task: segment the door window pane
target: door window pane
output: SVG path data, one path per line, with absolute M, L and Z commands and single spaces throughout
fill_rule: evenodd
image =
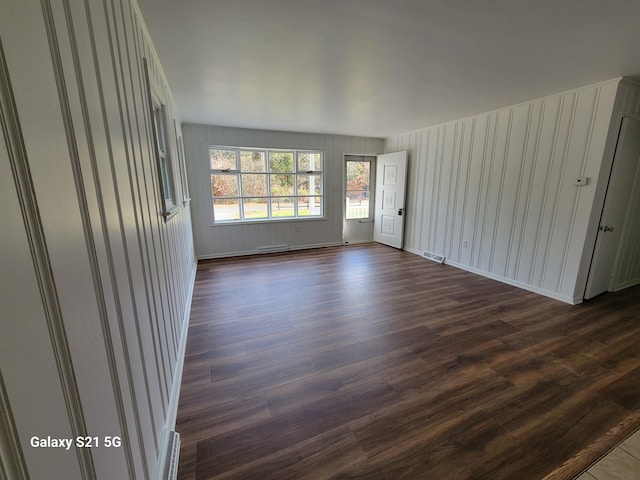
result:
M 369 218 L 370 214 L 369 204 L 370 196 L 370 171 L 371 163 L 367 161 L 346 161 L 346 219 L 353 219 Z

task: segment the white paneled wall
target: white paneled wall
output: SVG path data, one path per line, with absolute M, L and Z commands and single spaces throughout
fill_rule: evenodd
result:
M 190 193 L 193 199 L 192 208 L 195 250 L 197 258 L 209 258 L 258 253 L 260 247 L 265 247 L 286 245 L 290 249 L 310 248 L 317 246 L 336 245 L 342 243 L 343 173 L 344 153 L 365 154 L 381 154 L 384 140 L 373 138 L 256 130 L 187 124 L 183 127 Z M 325 171 L 325 220 L 301 220 L 212 226 L 211 191 L 208 151 L 208 145 L 279 148 L 318 149 L 324 151 Z
M 445 256 L 447 263 L 571 303 L 581 301 L 582 293 L 576 294 L 576 287 L 592 211 L 619 80 L 611 81 L 386 139 L 385 151 L 409 150 L 409 172 L 405 248 L 419 254 L 429 251 Z M 579 187 L 572 184 L 575 177 L 589 177 L 590 183 Z
M 177 404 L 181 367 L 195 267 L 189 206 L 180 200 L 178 213 L 166 222 L 162 216 L 158 174 L 150 122 L 150 110 L 142 67 L 144 58 L 148 59 L 152 81 L 159 86 L 169 114 L 170 156 L 178 158 L 176 135 L 180 136 L 178 113 L 134 0 L 11 0 L 0 2 L 0 124 L 4 136 L 0 156 L 1 205 L 0 294 L 0 472 L 11 478 L 120 479 L 151 479 L 162 457 L 163 432 L 172 425 Z M 32 446 L 32 437 L 72 438 L 91 436 L 94 448 L 40 448 Z M 107 435 L 119 437 L 122 444 L 109 448 L 105 445 Z M 183 198 L 176 164 L 177 198 Z

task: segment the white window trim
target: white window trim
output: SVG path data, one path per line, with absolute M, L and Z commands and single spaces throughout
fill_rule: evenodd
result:
M 230 198 L 238 198 L 241 218 L 234 220 L 216 220 L 213 205 L 214 198 L 212 191 L 209 203 L 211 225 L 215 227 L 246 224 L 250 224 L 326 220 L 325 213 L 325 185 L 326 167 L 324 151 L 319 149 L 275 148 L 250 147 L 219 145 L 209 145 L 207 151 L 208 155 L 207 160 L 209 171 L 209 183 L 213 174 L 237 175 L 238 181 L 238 197 L 228 197 Z M 268 199 L 267 206 L 268 218 L 243 219 L 242 198 L 251 198 L 242 196 L 242 188 L 241 177 L 242 173 L 254 173 L 267 175 L 267 194 L 263 197 Z M 285 196 L 270 195 L 270 176 L 273 172 L 269 172 L 269 152 L 293 152 L 294 171 L 290 173 L 294 175 L 294 194 Z M 320 206 L 321 211 L 320 215 L 298 216 L 297 202 L 294 206 L 295 216 L 283 217 L 273 217 L 271 213 L 271 198 L 284 198 L 295 197 L 320 197 L 321 201 Z M 265 172 L 242 172 L 240 161 L 240 152 L 251 152 L 249 151 L 265 152 L 266 168 Z M 236 169 L 211 169 L 210 156 L 210 149 L 234 150 L 236 155 Z M 298 195 L 297 188 L 297 181 L 298 175 L 321 175 L 320 195 Z M 305 153 L 320 154 L 322 170 L 300 170 L 298 166 L 298 156 Z
M 149 75 L 147 59 L 145 58 L 143 62 L 150 112 L 150 125 L 156 169 L 159 192 L 159 203 L 160 215 L 164 217 L 165 222 L 174 216 L 179 210 L 179 206 L 176 201 L 176 185 L 174 174 L 173 157 L 171 151 L 171 144 L 169 136 L 166 107 L 153 87 Z M 156 112 L 158 112 L 164 136 L 164 146 L 165 152 L 161 152 L 159 137 L 156 128 Z M 167 179 L 169 193 L 164 184 L 164 178 L 165 174 Z
M 374 219 L 375 201 L 374 203 L 375 177 L 375 155 L 345 155 L 344 172 L 344 187 L 343 191 L 345 196 L 345 204 L 344 221 L 361 223 L 366 222 L 372 222 Z M 347 171 L 347 166 L 348 162 L 367 162 L 370 164 L 369 177 L 369 213 L 368 217 L 363 217 L 347 218 L 347 211 L 348 207 L 347 202 L 347 181 L 346 177 Z M 363 158 L 356 159 L 358 156 Z

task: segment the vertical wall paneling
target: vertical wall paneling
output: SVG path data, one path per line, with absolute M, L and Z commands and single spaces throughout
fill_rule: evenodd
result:
M 162 417 L 166 412 L 169 393 L 166 364 L 167 352 L 161 331 L 161 324 L 152 320 L 161 317 L 162 309 L 156 259 L 153 255 L 155 238 L 152 230 L 157 212 L 157 199 L 149 197 L 147 177 L 147 171 L 152 166 L 145 167 L 143 153 L 145 143 L 148 151 L 151 147 L 144 111 L 148 107 L 141 93 L 144 89 L 141 73 L 132 65 L 130 51 L 134 50 L 135 54 L 132 58 L 141 58 L 144 54 L 140 52 L 139 41 L 132 42 L 133 46 L 129 48 L 129 38 L 117 20 L 118 15 L 123 16 L 122 8 L 116 10 L 116 5 L 112 2 L 109 7 L 105 3 L 105 17 L 112 15 L 113 34 L 112 55 L 115 59 L 114 64 L 119 67 L 122 97 L 120 109 L 124 110 L 123 133 L 125 140 L 129 139 L 129 175 L 132 188 L 140 206 L 138 229 L 138 238 L 144 248 L 143 262 L 142 267 L 145 273 L 145 291 L 148 303 L 150 331 L 153 338 L 154 356 L 160 394 Z M 156 423 L 155 428 L 161 428 L 160 424 Z M 140 122 L 146 127 L 141 128 Z M 121 53 L 124 47 L 125 54 Z
M 3 377 L 0 370 L 0 478 L 5 479 L 26 480 L 29 478 L 27 468 L 17 432 Z
M 385 152 L 405 148 L 410 152 L 414 178 L 410 179 L 410 206 L 407 210 L 408 235 L 405 248 L 418 254 L 431 251 L 445 256 L 447 263 L 571 303 L 582 300 L 574 294 L 582 263 L 582 252 L 588 238 L 591 211 L 593 207 L 619 79 L 592 86 L 385 139 Z M 574 177 L 588 176 L 592 181 L 582 188 L 571 185 Z
M 0 263 L 5 274 L 0 277 L 0 304 L 2 308 L 2 347 L 0 351 L 0 364 L 3 380 L 3 415 L 8 423 L 13 420 L 16 430 L 9 441 L 14 442 L 17 433 L 19 445 L 2 445 L 2 464 L 7 469 L 16 464 L 25 475 L 44 477 L 49 470 L 47 465 L 56 461 L 51 451 L 29 448 L 22 432 L 30 432 L 33 436 L 49 430 L 72 436 L 86 434 L 86 426 L 73 367 L 70 362 L 70 353 L 54 279 L 51 275 L 51 262 L 46 244 L 27 153 L 4 50 L 4 42 L 13 32 L 4 29 L 0 49 L 0 117 L 3 136 L 0 151 L 0 182 L 3 207 L 0 211 L 3 227 L 0 231 Z M 80 449 L 57 464 L 58 472 L 70 478 L 94 478 L 94 469 L 91 451 Z M 32 390 L 33 382 L 43 387 L 49 407 L 46 411 L 39 407 L 42 397 Z M 11 365 L 23 365 L 21 372 L 6 367 Z M 15 456 L 20 450 L 23 455 L 22 459 Z
M 183 133 L 189 190 L 193 198 L 192 207 L 195 251 L 197 258 L 209 258 L 258 253 L 259 247 L 279 245 L 286 245 L 291 249 L 308 248 L 342 244 L 343 206 L 343 170 L 344 154 L 365 154 L 376 155 L 383 150 L 383 139 L 329 135 L 257 130 L 186 124 L 183 128 Z M 208 145 L 219 145 L 274 148 L 318 149 L 324 151 L 324 185 L 325 219 L 282 221 L 271 223 L 251 223 L 212 226 L 211 186 L 208 153 Z
M 113 478 L 148 479 L 156 477 L 164 460 L 163 439 L 174 424 L 195 268 L 190 208 L 180 180 L 178 138 L 182 135 L 179 116 L 135 0 L 27 0 L 0 4 L 0 81 L 3 147 L 0 151 L 0 176 L 2 183 L 2 264 L 9 266 L 0 276 L 3 341 L 0 356 L 2 387 L 1 421 L 16 428 L 11 439 L 3 429 L 0 446 L 1 468 L 24 472 L 32 478 L 47 478 L 51 472 L 68 479 Z M 179 209 L 167 222 L 160 213 L 160 200 L 148 101 L 142 66 L 144 58 L 149 62 L 152 80 L 166 107 L 170 154 Z M 31 436 L 62 438 L 97 437 L 98 448 L 41 449 L 30 446 Z M 107 449 L 104 443 L 111 435 L 121 438 L 121 446 Z
M 125 194 L 127 188 L 121 190 L 118 179 L 118 173 L 121 168 L 123 173 L 127 171 L 121 165 L 117 165 L 111 138 L 115 133 L 110 130 L 105 99 L 105 90 L 102 79 L 95 35 L 91 27 L 89 34 L 99 101 L 99 112 L 101 113 L 104 130 L 103 148 L 108 160 L 99 164 L 109 171 L 105 171 L 104 176 L 111 179 L 108 190 L 115 204 L 119 234 L 118 242 L 115 243 L 118 262 L 126 273 L 127 282 L 117 282 L 116 269 L 112 269 L 111 280 L 117 292 L 118 285 L 124 290 L 118 297 L 124 305 L 120 307 L 125 311 L 119 317 L 120 341 L 124 347 L 123 356 L 126 364 L 132 364 L 127 376 L 128 385 L 134 407 L 136 433 L 141 457 L 148 458 L 157 448 L 153 424 L 149 420 L 152 411 L 152 407 L 146 360 L 143 354 L 143 334 L 140 325 L 140 316 L 131 299 L 135 298 L 133 274 L 131 266 L 132 256 L 129 251 L 126 229 L 124 204 L 130 204 L 130 197 Z M 92 17 L 89 3 L 86 2 L 87 25 L 92 25 Z M 145 441 L 145 432 L 153 431 L 151 446 Z M 127 339 L 135 339 L 138 347 L 136 351 L 130 347 Z M 145 475 L 149 475 L 147 465 L 145 461 L 142 464 Z M 148 415 L 141 414 L 139 410 L 145 408 Z M 134 322 L 125 322 L 124 318 L 133 318 Z M 137 398 L 145 398 L 145 403 L 139 402 Z M 135 387 L 141 390 L 138 394 Z M 134 350 L 130 356 L 129 350 Z
M 69 56 L 66 71 L 74 74 L 65 76 L 63 63 L 53 61 L 62 101 L 67 102 L 62 107 L 67 134 L 71 161 L 74 173 L 79 205 L 82 209 L 83 227 L 89 252 L 90 265 L 99 312 L 102 333 L 115 404 L 122 441 L 130 448 L 123 449 L 130 478 L 141 474 L 141 464 L 136 465 L 134 459 L 140 459 L 142 442 L 137 401 L 132 376 L 131 362 L 124 333 L 123 316 L 114 262 L 114 253 L 108 227 L 107 207 L 111 213 L 117 211 L 117 207 L 104 205 L 110 199 L 109 190 L 102 188 L 103 181 L 98 170 L 98 161 L 96 147 L 98 140 L 94 138 L 93 127 L 101 128 L 100 118 L 90 118 L 90 106 L 85 86 L 83 66 L 92 67 L 93 58 L 80 59 L 81 52 L 76 37 L 74 19 L 69 2 L 63 0 L 59 15 L 65 17 L 69 51 L 65 52 L 53 39 L 49 41 L 53 56 L 60 52 Z M 124 398 L 131 398 L 132 402 L 125 404 Z M 137 427 L 137 436 L 129 428 Z M 82 37 L 90 37 L 87 30 Z M 88 85 L 93 84 L 94 79 L 89 79 Z M 91 92 L 91 98 L 96 98 L 95 92 Z M 80 18 L 86 14 L 79 11 Z M 127 382 L 121 377 L 124 372 Z M 78 25 L 87 26 L 86 21 Z M 100 425 L 96 430 L 106 428 Z

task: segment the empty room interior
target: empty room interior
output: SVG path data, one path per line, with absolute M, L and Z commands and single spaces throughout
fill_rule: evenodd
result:
M 232 479 L 640 479 L 640 6 L 637 1 L 568 1 L 304 0 L 3 0 L 0 4 L 0 124 L 2 128 L 0 235 L 0 479 L 195 480 Z

